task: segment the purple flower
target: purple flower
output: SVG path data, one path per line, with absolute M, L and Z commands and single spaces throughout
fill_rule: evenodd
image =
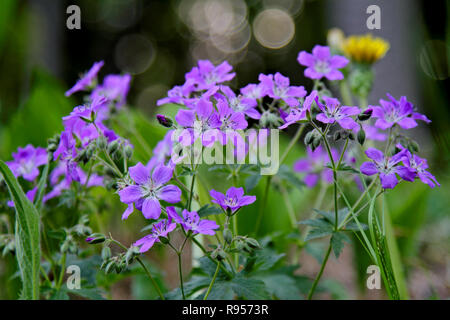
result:
M 266 93 L 263 86 L 260 84 L 248 84 L 248 85 L 240 89 L 241 94 L 245 97 L 260 100 L 258 99 L 262 99 L 266 94 Z
M 140 246 L 140 252 L 142 253 L 147 251 L 153 246 L 155 242 L 160 242 L 160 237 L 167 238 L 167 235 L 176 228 L 176 223 L 172 222 L 172 220 L 169 216 L 169 219 L 165 219 L 153 224 L 152 228 L 152 232 L 148 235 L 136 241 L 133 245 L 136 246 Z
M 145 218 L 150 219 L 158 219 L 161 213 L 160 199 L 161 200 L 171 203 L 176 203 L 180 201 L 181 191 L 176 185 L 166 185 L 172 177 L 173 169 L 163 165 L 158 165 L 153 171 L 151 176 L 150 174 L 150 170 L 141 163 L 136 164 L 138 165 L 129 168 L 129 174 L 131 178 L 136 184 L 130 185 L 124 188 L 118 192 L 121 202 L 129 205 L 129 206 L 121 218 L 126 220 L 131 213 L 130 206 L 134 204 L 138 210 L 142 211 Z
M 305 77 L 312 79 L 320 79 L 325 76 L 328 80 L 342 80 L 344 77 L 342 73 L 336 69 L 344 68 L 348 64 L 349 60 L 342 56 L 337 55 L 331 56 L 329 47 L 325 46 L 316 45 L 313 49 L 311 54 L 305 51 L 301 51 L 298 56 L 297 61 L 302 65 L 307 67 L 304 72 Z
M 347 129 L 355 129 L 358 125 L 353 118 L 350 117 L 360 113 L 360 109 L 358 107 L 342 106 L 339 101 L 335 98 L 323 97 L 325 105 L 321 104 L 318 97 L 316 97 L 315 100 L 321 112 L 316 117 L 317 120 L 323 123 L 333 123 L 337 122 L 342 128 Z
M 128 73 L 124 75 L 109 75 L 104 78 L 102 85 L 97 86 L 91 95 L 91 100 L 95 100 L 101 97 L 105 97 L 109 101 L 115 103 L 116 107 L 120 109 L 126 102 L 126 98 L 130 87 L 131 77 Z
M 27 198 L 30 202 L 34 202 L 35 198 L 38 188 L 37 186 L 32 189 L 26 192 L 26 196 Z M 10 200 L 8 201 L 7 202 L 7 206 L 12 208 L 15 207 L 14 201 Z
M 19 147 L 17 152 L 12 154 L 14 160 L 6 163 L 16 178 L 22 176 L 25 180 L 32 181 L 39 175 L 38 167 L 47 163 L 48 159 L 47 153 L 45 149 L 40 147 L 35 148 L 30 144 L 23 148 Z
M 365 151 L 366 155 L 374 162 L 365 162 L 361 165 L 360 170 L 363 174 L 370 176 L 379 173 L 380 177 L 381 184 L 384 189 L 393 189 L 397 185 L 398 181 L 396 174 L 398 174 L 403 180 L 410 181 L 414 181 L 415 176 L 415 172 L 406 167 L 399 165 L 397 165 L 402 159 L 405 155 L 406 151 L 405 149 L 391 157 L 385 157 L 382 152 L 374 148 L 369 148 Z
M 380 106 L 369 106 L 369 108 L 373 108 L 373 112 L 372 116 L 377 119 L 375 126 L 383 130 L 388 129 L 397 124 L 404 129 L 409 129 L 413 128 L 417 126 L 416 120 L 421 120 L 427 123 L 431 122 L 426 116 L 416 112 L 414 112 L 414 108 L 412 104 L 408 102 L 405 96 L 402 96 L 399 101 L 394 98 L 389 93 L 387 95 L 390 101 L 380 99 Z
M 227 190 L 225 196 L 224 194 L 214 190 L 210 190 L 210 194 L 213 199 L 212 202 L 217 204 L 221 206 L 224 211 L 230 210 L 232 214 L 236 213 L 240 208 L 244 206 L 249 205 L 256 201 L 256 196 L 244 196 L 244 191 L 242 187 L 240 188 L 232 187 Z
M 290 82 L 289 78 L 285 77 L 278 72 L 274 75 L 269 75 L 259 74 L 259 80 L 266 91 L 268 96 L 274 99 L 281 100 L 291 107 L 295 107 L 299 105 L 299 98 L 302 98 L 306 96 L 306 92 L 303 86 L 290 86 Z
M 213 104 L 209 100 L 203 99 L 199 99 L 196 105 L 195 110 L 190 110 L 180 109 L 175 117 L 175 119 L 179 125 L 183 127 L 191 130 L 193 136 L 187 144 L 191 144 L 197 139 L 199 134 L 200 134 L 202 138 L 202 142 L 203 146 L 210 146 L 215 142 L 216 135 L 203 135 L 203 132 L 218 128 L 221 126 L 221 122 L 217 113 L 214 109 Z M 185 135 L 182 136 L 185 138 Z
M 194 68 L 189 72 L 185 75 L 186 81 L 192 81 L 195 85 L 196 91 L 203 90 L 207 90 L 221 83 L 232 80 L 236 73 L 230 73 L 232 70 L 232 66 L 226 61 L 215 67 L 210 61 L 206 60 L 198 60 L 198 66 Z
M 220 228 L 215 221 L 205 219 L 201 220 L 197 212 L 194 211 L 190 212 L 184 209 L 182 213 L 182 217 L 179 216 L 174 207 L 168 207 L 166 208 L 168 216 L 183 227 L 187 231 L 192 231 L 193 234 L 197 234 L 214 235 L 215 231 L 214 230 Z
M 437 185 L 439 188 L 440 186 L 435 177 L 431 173 L 427 171 L 428 167 L 427 160 L 409 152 L 409 151 L 399 144 L 396 146 L 405 151 L 405 156 L 401 159 L 406 168 L 410 169 L 410 171 L 414 172 L 419 179 L 424 183 L 428 185 L 433 188 Z
M 44 203 L 53 198 L 60 196 L 64 190 L 69 190 L 72 182 L 72 176 L 67 175 L 67 164 L 63 161 L 51 172 L 49 177 L 51 189 L 52 190 L 43 197 L 43 203 Z M 89 181 L 85 172 L 81 168 L 77 167 L 74 170 L 80 184 L 87 187 L 103 186 L 103 177 L 96 175 L 98 174 L 92 173 L 89 177 Z
M 94 84 L 95 80 L 100 69 L 103 67 L 104 63 L 105 62 L 102 61 L 94 63 L 94 64 L 91 68 L 82 78 L 78 80 L 74 86 L 65 93 L 66 96 L 69 96 L 76 92 L 86 90 L 86 89 Z
M 150 170 L 161 164 L 166 164 L 167 160 L 171 159 L 172 152 L 172 148 L 173 144 L 172 139 L 173 130 L 169 130 L 166 134 L 163 140 L 159 141 L 153 151 L 153 156 L 149 161 L 146 166 L 149 170 Z M 170 165 L 169 163 L 166 165 Z
M 187 101 L 188 101 L 191 94 L 191 93 L 195 91 L 195 82 L 191 79 L 192 80 L 187 80 L 183 85 L 179 86 L 175 86 L 171 89 L 168 92 L 168 96 L 157 101 L 157 106 L 159 106 L 170 103 L 185 105 Z
M 247 97 L 242 95 L 238 96 L 227 86 L 221 86 L 220 89 L 225 95 L 225 97 L 220 94 L 217 94 L 219 101 L 222 100 L 227 102 L 230 108 L 236 112 L 241 113 L 251 118 L 256 120 L 260 119 L 261 116 L 257 109 L 256 110 L 257 102 L 255 98 Z
M 311 110 L 312 103 L 314 102 L 318 94 L 317 90 L 313 90 L 305 99 L 304 103 L 303 103 L 301 108 L 299 108 L 295 107 L 290 109 L 290 113 L 285 117 L 285 124 L 279 127 L 279 129 L 283 129 L 287 127 L 292 124 L 302 120 L 306 120 L 306 113 Z
M 307 157 L 303 159 L 299 159 L 298 161 L 294 163 L 294 171 L 302 173 L 307 173 L 303 179 L 304 183 L 310 188 L 314 187 L 320 179 L 324 182 L 329 184 L 333 182 L 333 173 L 331 169 L 325 167 L 330 161 L 327 151 L 319 145 L 313 152 L 309 147 L 307 150 Z M 336 149 L 331 149 L 332 156 L 335 161 L 339 158 Z

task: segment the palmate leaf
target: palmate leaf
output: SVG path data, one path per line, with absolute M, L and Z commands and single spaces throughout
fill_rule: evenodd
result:
M 16 249 L 16 255 L 19 267 L 22 283 L 21 299 L 39 299 L 39 278 L 40 256 L 40 241 L 39 218 L 39 214 L 33 204 L 29 201 L 18 182 L 10 170 L 4 162 L 0 160 L 0 172 L 3 176 L 15 205 L 16 213 L 16 225 L 15 229 Z

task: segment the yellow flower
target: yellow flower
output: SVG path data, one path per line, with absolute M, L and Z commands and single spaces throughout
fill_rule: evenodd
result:
M 383 39 L 377 37 L 373 38 L 371 34 L 359 36 L 351 36 L 346 39 L 343 44 L 342 48 L 345 54 L 353 61 L 363 63 L 371 64 L 377 61 L 383 57 L 389 49 L 389 43 Z

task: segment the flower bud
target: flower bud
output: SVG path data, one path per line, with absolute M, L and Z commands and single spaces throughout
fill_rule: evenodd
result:
M 233 240 L 233 235 L 231 231 L 228 228 L 223 231 L 223 235 L 224 239 L 227 244 L 231 244 Z
M 211 258 L 216 259 L 219 261 L 225 260 L 226 258 L 226 254 L 220 246 L 214 250 L 211 254 Z
M 108 142 L 106 137 L 102 135 L 103 136 L 100 136 L 97 140 L 97 144 L 98 148 L 103 150 L 104 149 L 107 147 Z
M 306 146 L 310 145 L 313 141 L 314 137 L 314 132 L 312 131 L 310 131 L 305 135 L 304 142 Z
M 363 145 L 365 141 L 366 137 L 365 131 L 361 128 L 360 129 L 357 134 L 357 139 L 361 146 L 362 145 Z
M 250 248 L 254 249 L 258 248 L 259 250 L 260 246 L 260 245 L 256 239 L 251 238 L 248 238 L 246 239 L 246 243 Z
M 115 140 L 108 144 L 107 150 L 109 154 L 111 154 L 115 152 L 119 147 L 119 140 L 117 140 L 119 139 Z
M 342 137 L 342 132 L 339 130 L 335 132 L 333 136 L 333 140 L 336 142 L 340 140 Z
M 311 145 L 311 148 L 313 152 L 320 144 L 321 142 L 321 137 L 319 136 L 315 136 Z
M 159 237 L 160 242 L 164 244 L 168 244 L 169 243 L 169 239 L 165 237 Z
M 132 158 L 133 153 L 133 149 L 130 145 L 126 145 L 124 149 L 124 151 L 125 155 L 128 160 Z
M 105 235 L 104 235 L 100 233 L 94 233 L 85 239 L 87 243 L 92 244 L 94 244 L 103 243 L 106 239 Z
M 112 253 L 111 255 L 111 250 L 108 246 L 104 246 L 101 252 L 101 256 L 103 260 L 107 260 L 111 257 Z
M 369 108 L 365 110 L 358 115 L 358 120 L 362 121 L 366 121 L 370 119 L 372 115 L 373 111 L 373 109 L 371 108 Z
M 173 126 L 173 121 L 168 117 L 164 115 L 158 114 L 156 117 L 159 123 L 160 124 L 165 127 L 170 128 Z
M 411 153 L 415 153 L 419 152 L 419 146 L 417 142 L 413 140 L 410 140 L 408 144 L 407 148 Z
M 348 132 L 348 137 L 349 139 L 354 141 L 355 139 L 356 138 L 354 133 L 352 132 Z

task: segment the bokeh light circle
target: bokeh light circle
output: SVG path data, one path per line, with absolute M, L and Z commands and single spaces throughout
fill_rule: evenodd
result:
M 153 61 L 155 56 L 155 50 L 149 39 L 139 34 L 130 34 L 132 35 L 127 35 L 121 38 L 117 44 L 115 50 L 115 61 L 116 65 L 121 71 L 135 75 L 145 72 L 149 68 Z
M 286 11 L 279 9 L 272 8 L 261 11 L 256 17 L 253 24 L 253 32 L 257 41 L 264 47 L 272 49 L 278 49 L 287 45 L 293 38 L 295 34 L 295 25 L 291 16 Z

